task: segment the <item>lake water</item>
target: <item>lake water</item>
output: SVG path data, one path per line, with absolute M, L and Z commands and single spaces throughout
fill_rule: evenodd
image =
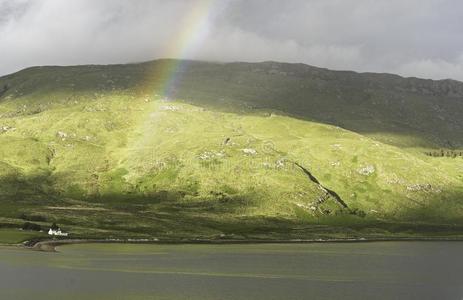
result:
M 463 299 L 463 242 L 376 242 L 372 243 L 277 244 L 231 245 L 138 245 L 116 244 L 85 244 L 59 247 L 59 253 L 46 253 L 0 247 L 0 299 L 202 299 L 388 299 Z

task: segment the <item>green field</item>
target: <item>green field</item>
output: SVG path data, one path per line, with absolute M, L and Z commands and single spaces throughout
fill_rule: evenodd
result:
M 255 238 L 292 238 L 415 235 L 453 235 L 463 232 L 463 159 L 460 155 L 463 143 L 463 84 L 458 82 L 405 79 L 394 75 L 336 72 L 300 65 L 270 63 L 254 64 L 220 64 L 189 62 L 173 89 L 163 96 L 158 74 L 170 61 L 157 61 L 141 64 L 106 66 L 53 67 L 32 68 L 0 78 L 0 124 L 0 218 L 2 227 L 20 226 L 24 221 L 34 222 L 46 228 L 55 221 L 75 237 L 170 238 L 221 238 L 232 239 Z M 429 156 L 427 152 L 441 153 L 445 156 Z
M 40 238 L 45 236 L 45 234 L 43 233 L 38 233 L 25 231 L 21 231 L 17 229 L 0 229 L 0 244 L 15 244 L 28 240 L 32 238 Z

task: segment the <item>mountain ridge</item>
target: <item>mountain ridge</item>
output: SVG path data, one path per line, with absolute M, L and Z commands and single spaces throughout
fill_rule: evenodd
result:
M 359 75 L 376 76 L 388 76 L 403 79 L 439 82 L 447 82 L 459 84 L 463 84 L 463 81 L 451 78 L 434 79 L 415 76 L 406 76 L 389 72 L 367 71 L 358 71 L 346 69 L 333 69 L 304 63 L 292 62 L 285 62 L 272 60 L 258 61 L 254 62 L 246 61 L 218 61 L 208 60 L 186 59 L 164 58 L 163 58 L 134 62 L 102 64 L 92 63 L 86 64 L 64 65 L 36 65 L 23 68 L 14 72 L 8 73 L 0 76 L 0 78 L 14 75 L 20 72 L 27 71 L 32 69 L 49 68 L 87 67 L 96 67 L 100 66 L 102 67 L 121 66 L 136 65 L 154 63 L 160 61 L 177 61 L 194 62 L 220 65 L 235 64 L 273 64 L 301 66 L 326 71 L 344 73 L 351 73 Z
M 463 159 L 457 154 L 463 142 L 463 102 L 458 95 L 461 84 L 408 81 L 387 76 L 364 79 L 365 75 L 329 71 L 291 64 L 249 63 L 220 64 L 189 61 L 176 68 L 178 60 L 163 60 L 137 64 L 121 65 L 31 68 L 0 79 L 0 86 L 8 85 L 0 100 L 0 224 L 14 227 L 31 218 L 43 227 L 49 222 L 57 222 L 73 234 L 82 237 L 238 238 L 261 238 L 265 239 L 331 237 L 343 236 L 347 232 L 358 236 L 411 235 L 436 231 L 446 234 L 458 234 L 463 226 Z M 177 76 L 172 85 L 165 87 L 166 71 Z M 453 155 L 433 156 L 442 148 Z
M 247 104 L 252 108 L 276 109 L 294 116 L 339 126 L 355 131 L 370 129 L 377 131 L 397 131 L 397 126 L 403 126 L 405 134 L 423 137 L 422 126 L 431 125 L 423 130 L 431 134 L 423 139 L 437 147 L 460 148 L 463 144 L 463 122 L 460 117 L 463 112 L 463 83 L 445 80 L 439 81 L 409 78 L 403 78 L 397 75 L 376 74 L 372 80 L 371 73 L 358 73 L 350 71 L 332 71 L 307 65 L 268 62 L 258 63 L 221 63 L 186 61 L 177 72 L 179 79 L 174 90 L 167 92 L 169 97 L 189 100 L 202 105 L 211 105 L 222 108 L 226 106 L 221 101 L 230 106 Z M 42 67 L 27 69 L 16 75 L 0 78 L 0 85 L 13 85 L 15 76 L 36 76 L 35 80 L 40 81 L 40 72 L 58 72 L 64 68 L 68 72 L 72 70 L 76 76 L 81 76 L 79 69 L 91 72 L 117 69 L 120 72 L 128 73 L 131 79 L 127 81 L 119 77 L 118 88 L 124 90 L 134 90 L 141 94 L 150 94 L 143 90 L 158 89 L 162 79 L 153 77 L 157 68 L 162 72 L 165 64 L 178 64 L 178 60 L 157 60 L 144 63 L 124 65 L 98 65 L 63 67 Z M 94 78 L 95 83 L 104 86 L 106 78 Z M 81 91 L 97 87 L 80 87 Z M 142 81 L 147 81 L 148 88 L 141 85 Z

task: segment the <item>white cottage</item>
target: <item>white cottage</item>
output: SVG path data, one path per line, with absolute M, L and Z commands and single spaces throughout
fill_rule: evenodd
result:
M 69 233 L 62 232 L 60 228 L 56 229 L 57 230 L 50 228 L 48 232 L 49 235 L 58 236 L 68 236 Z

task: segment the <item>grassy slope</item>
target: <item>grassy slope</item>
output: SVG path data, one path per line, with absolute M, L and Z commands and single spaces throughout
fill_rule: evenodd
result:
M 455 117 L 461 107 L 458 97 L 441 97 L 440 107 L 449 124 L 430 114 L 433 108 L 421 103 L 417 107 L 421 115 L 400 120 L 407 126 L 398 128 L 392 108 L 383 113 L 384 103 L 374 110 L 372 102 L 390 101 L 380 89 L 372 89 L 372 101 L 362 105 L 339 100 L 338 107 L 331 107 L 330 89 L 324 89 L 317 95 L 310 89 L 305 95 L 310 101 L 295 101 L 304 94 L 285 95 L 300 79 L 290 80 L 273 66 L 263 74 L 231 65 L 198 64 L 189 69 L 195 76 L 185 75 L 170 95 L 184 101 L 168 101 L 157 95 L 156 82 L 152 88 L 146 83 L 152 64 L 100 67 L 34 68 L 0 79 L 11 87 L 0 98 L 0 125 L 16 128 L 0 133 L 0 217 L 6 225 L 19 224 L 21 215 L 46 217 L 47 222 L 56 221 L 76 234 L 89 236 L 150 237 L 155 236 L 176 237 L 215 236 L 225 234 L 229 237 L 298 237 L 335 236 L 349 232 L 362 235 L 404 231 L 461 231 L 463 180 L 463 158 L 434 158 L 423 155 L 423 150 L 438 147 L 444 144 L 461 145 L 460 133 L 450 129 L 462 126 Z M 337 192 L 349 208 L 342 208 L 332 196 L 319 203 L 325 192 L 309 179 L 295 163 L 305 166 L 325 187 Z M 426 118 L 433 127 L 419 132 L 416 123 Z M 353 105 L 358 107 L 345 117 L 342 111 Z M 278 94 L 264 98 L 263 90 Z M 314 85 L 313 79 L 304 78 L 307 84 Z M 445 106 L 447 102 L 457 107 L 452 110 Z M 268 84 L 272 89 L 254 88 Z M 229 74 L 228 80 L 220 81 L 220 77 Z M 362 89 L 351 89 L 354 96 Z M 233 83 L 238 78 L 247 83 Z M 250 65 L 256 69 L 265 65 Z M 428 95 L 422 101 L 431 101 Z M 332 124 L 345 125 L 343 129 Z

